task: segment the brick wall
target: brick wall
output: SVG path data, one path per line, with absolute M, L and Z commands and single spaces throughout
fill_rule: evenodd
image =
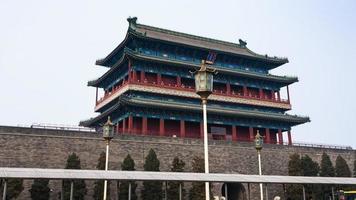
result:
M 27 128 L 0 126 L 0 167 L 20 167 L 43 168 L 64 168 L 67 157 L 70 153 L 75 152 L 80 158 L 83 169 L 95 169 L 100 153 L 105 150 L 105 144 L 101 137 L 97 133 L 56 130 L 51 130 Z M 155 150 L 161 163 L 161 171 L 169 171 L 174 156 L 178 156 L 186 162 L 186 171 L 191 170 L 191 161 L 193 156 L 196 155 L 203 157 L 203 144 L 201 140 L 197 139 L 188 139 L 161 137 L 126 136 L 122 135 L 114 138 L 111 143 L 110 150 L 109 169 L 118 170 L 124 157 L 129 153 L 135 161 L 137 170 L 142 170 L 145 156 L 151 148 Z M 209 148 L 210 172 L 229 173 L 257 174 L 258 172 L 256 151 L 252 143 L 233 142 L 221 141 L 211 141 Z M 315 160 L 319 162 L 323 152 L 328 153 L 334 163 L 336 158 L 339 154 L 347 161 L 351 170 L 356 156 L 356 151 L 352 150 L 345 150 L 287 146 L 266 144 L 262 152 L 262 165 L 263 174 L 272 175 L 287 175 L 289 155 L 294 153 L 298 153 L 302 155 L 307 154 Z M 60 181 L 51 181 L 51 187 L 54 191 L 50 194 L 53 199 L 57 199 L 60 188 Z M 278 194 L 283 196 L 282 185 L 269 186 L 270 197 Z M 25 199 L 29 197 L 28 189 L 33 181 L 28 180 L 24 183 L 27 187 L 21 195 L 21 199 Z M 88 185 L 88 199 L 90 199 L 92 192 L 92 181 L 87 181 Z M 257 190 L 258 185 L 251 185 L 251 198 Z M 214 191 L 219 192 L 222 184 L 215 183 Z M 247 184 L 244 185 L 247 191 Z

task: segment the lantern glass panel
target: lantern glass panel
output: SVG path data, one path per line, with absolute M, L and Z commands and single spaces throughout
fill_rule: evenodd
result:
M 211 73 L 206 73 L 207 78 L 206 76 L 207 81 L 206 86 L 207 87 L 206 90 L 208 91 L 212 91 L 213 89 L 213 74 Z
M 200 91 L 205 91 L 206 89 L 206 73 L 204 72 L 199 72 L 200 76 L 199 78 L 200 80 L 200 87 L 199 85 Z
M 113 126 L 109 125 L 104 125 L 103 130 L 103 137 L 106 138 L 112 138 L 114 134 L 113 133 Z
M 256 147 L 260 147 L 258 148 L 262 147 L 263 143 L 263 139 L 261 138 L 257 138 L 255 141 L 255 143 Z
M 196 91 L 199 91 L 200 81 L 199 77 L 199 73 L 195 74 L 195 87 Z

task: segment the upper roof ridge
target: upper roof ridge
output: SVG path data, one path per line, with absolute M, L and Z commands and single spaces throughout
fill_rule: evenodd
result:
M 195 35 L 172 30 L 161 28 L 143 24 L 136 24 L 137 27 L 150 30 L 163 32 L 168 33 L 172 35 L 187 37 L 193 39 L 197 39 L 209 42 L 213 42 L 216 43 L 230 46 L 235 47 L 237 47 L 245 49 L 247 47 L 244 45 L 240 44 L 226 41 L 200 36 Z
M 251 55 L 261 58 L 269 60 L 278 60 L 283 62 L 284 60 L 284 63 L 288 62 L 288 59 L 284 57 L 270 56 L 266 54 L 259 54 L 247 48 L 247 42 L 241 39 L 239 39 L 239 43 L 235 43 L 222 40 L 205 37 L 171 30 L 152 26 L 148 25 L 142 24 L 137 23 L 137 17 L 130 17 L 126 20 L 129 22 L 129 30 L 144 34 L 146 37 L 146 32 L 143 30 L 158 32 L 171 35 L 174 36 L 183 37 L 194 40 L 199 40 L 204 42 L 213 43 L 226 46 L 227 47 L 237 48 L 242 50 Z

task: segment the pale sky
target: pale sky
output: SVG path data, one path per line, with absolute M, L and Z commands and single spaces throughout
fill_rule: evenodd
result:
M 86 86 L 88 80 L 95 79 L 104 73 L 107 68 L 95 66 L 95 60 L 106 56 L 123 40 L 128 26 L 126 18 L 130 16 L 138 16 L 138 23 L 234 42 L 241 38 L 247 41 L 247 47 L 258 53 L 273 56 L 288 57 L 290 62 L 273 71 L 274 74 L 298 76 L 300 81 L 290 86 L 291 99 L 293 110 L 288 113 L 310 116 L 312 122 L 292 128 L 294 141 L 346 145 L 356 147 L 356 136 L 354 128 L 356 121 L 356 58 L 356 1 L 307 0 L 299 1 L 237 1 L 191 1 L 187 0 L 171 1 L 117 1 L 63 0 L 59 1 L 39 0 L 28 1 L 0 0 L 0 72 L 1 98 L 0 125 L 11 125 L 39 123 L 47 123 L 77 125 L 79 121 L 95 116 L 94 110 L 95 89 Z

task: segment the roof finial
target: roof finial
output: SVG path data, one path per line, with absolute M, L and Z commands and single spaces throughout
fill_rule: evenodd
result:
M 243 39 L 239 39 L 239 45 L 242 47 L 246 47 L 247 46 L 247 42 L 242 40 Z
M 129 21 L 129 28 L 135 29 L 136 27 L 137 21 L 137 17 L 129 17 L 130 18 L 127 18 L 128 23 Z

